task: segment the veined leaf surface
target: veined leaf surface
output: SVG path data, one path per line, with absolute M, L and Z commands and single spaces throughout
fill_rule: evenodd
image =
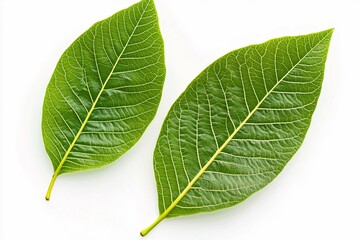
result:
M 307 35 L 274 39 L 261 44 L 248 46 L 229 53 L 217 60 L 208 67 L 193 81 L 172 106 L 164 122 L 154 153 L 154 168 L 157 185 L 160 216 L 151 226 L 141 232 L 144 236 L 164 218 L 212 211 L 232 206 L 239 203 L 271 182 L 280 172 L 302 144 L 318 100 L 322 83 L 326 58 L 333 29 Z
M 62 55 L 57 65 L 47 88 L 43 107 L 42 130 L 46 150 L 51 159 L 55 171 L 46 196 L 48 200 L 56 177 L 60 174 L 101 167 L 112 162 L 118 158 L 136 143 L 154 117 L 160 101 L 165 74 L 164 53 L 163 41 L 159 28 L 156 10 L 153 0 L 143 0 L 138 3 L 102 21 L 96 23 L 76 40 Z

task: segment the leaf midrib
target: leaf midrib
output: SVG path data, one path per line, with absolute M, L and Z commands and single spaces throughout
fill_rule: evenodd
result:
M 99 92 L 88 113 L 80 128 L 74 138 L 72 142 L 65 153 L 65 154 L 54 173 L 47 193 L 46 195 L 46 199 L 49 200 L 52 188 L 55 181 L 60 172 L 60 171 L 71 151 L 76 144 L 76 143 L 87 123 L 95 108 L 97 103 L 100 99 L 101 95 L 105 89 L 106 85 L 110 79 L 113 74 L 116 67 L 121 59 L 121 58 L 132 38 L 142 19 L 144 14 L 146 11 L 149 4 L 149 2 L 148 1 L 142 12 L 139 19 L 122 50 L 112 68 L 108 76 Z
M 172 203 L 159 217 L 149 228 L 143 230 L 145 234 L 148 230 L 149 231 L 165 218 L 171 211 L 182 199 L 193 186 L 198 179 L 205 173 L 207 169 L 215 159 L 229 143 L 240 130 L 244 126 L 254 113 L 258 110 L 261 105 L 268 97 L 274 90 L 293 70 L 317 47 L 324 41 L 331 32 L 330 30 L 313 48 L 312 48 L 288 71 L 267 93 L 255 107 L 248 115 L 244 120 L 227 139 L 203 167 L 202 167 L 198 173 L 187 186 L 180 194 Z

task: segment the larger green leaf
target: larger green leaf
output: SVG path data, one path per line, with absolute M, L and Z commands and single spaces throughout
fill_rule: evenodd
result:
M 142 1 L 102 21 L 96 23 L 84 33 L 64 52 L 59 61 L 47 88 L 43 109 L 42 130 L 46 150 L 51 159 L 55 171 L 46 196 L 49 200 L 52 187 L 56 178 L 59 174 L 101 167 L 112 162 L 132 147 L 139 139 L 155 115 L 161 96 L 165 73 L 163 40 L 159 29 L 157 15 L 153 0 L 142 0 Z
M 329 44 L 333 29 L 304 36 L 277 38 L 258 45 L 253 45 L 233 51 L 222 57 L 205 69 L 188 87 L 172 106 L 164 122 L 154 153 L 154 166 L 157 185 L 160 216 L 150 227 L 142 231 L 142 235 L 146 234 L 157 224 L 166 217 L 173 217 L 211 211 L 232 206 L 239 203 L 268 184 L 276 177 L 299 148 L 303 141 L 311 120 L 320 92 Z

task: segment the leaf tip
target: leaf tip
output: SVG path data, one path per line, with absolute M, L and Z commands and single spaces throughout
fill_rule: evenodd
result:
M 332 34 L 334 32 L 335 28 L 331 28 L 327 30 L 328 32 Z
M 333 33 L 335 29 L 336 28 L 328 28 L 330 29 L 323 30 L 319 32 L 314 33 L 312 34 L 317 35 L 321 37 L 321 39 L 327 39 L 328 43 L 331 40 Z
M 322 31 L 311 33 L 314 34 L 316 34 L 314 35 L 318 34 L 326 36 L 331 36 L 335 28 L 327 28 L 329 29 L 321 30 Z
M 333 33 L 335 29 L 336 28 L 330 28 L 324 31 L 325 33 L 326 31 L 326 34 L 329 40 L 329 42 L 332 37 Z

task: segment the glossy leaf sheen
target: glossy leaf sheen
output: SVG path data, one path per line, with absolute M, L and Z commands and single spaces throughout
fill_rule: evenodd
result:
M 165 72 L 163 42 L 159 28 L 156 10 L 152 0 L 144 0 L 124 10 L 123 10 L 104 20 L 96 23 L 84 33 L 64 52 L 59 61 L 47 88 L 43 109 L 42 130 L 46 150 L 51 159 L 55 171 L 55 175 L 64 173 L 96 168 L 112 162 L 134 145 L 141 136 L 155 115 L 161 96 Z
M 162 213 L 165 218 L 211 211 L 232 206 L 242 201 L 271 182 L 280 172 L 302 144 L 319 96 L 323 78 L 325 62 L 333 29 L 308 35 L 274 39 L 258 45 L 253 45 L 230 52 L 216 61 L 204 70 L 188 87 L 172 106 L 164 122 L 154 153 L 154 166 L 157 184 L 160 215 Z M 146 234 L 146 230 L 141 233 Z

